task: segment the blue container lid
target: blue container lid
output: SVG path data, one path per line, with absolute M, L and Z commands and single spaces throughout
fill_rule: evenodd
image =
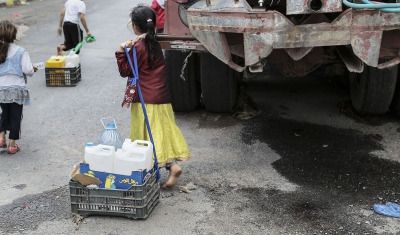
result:
M 94 143 L 92 142 L 87 142 L 86 146 L 91 146 L 89 147 L 94 146 Z
M 114 123 L 108 123 L 106 127 L 106 129 L 116 129 L 116 127 Z

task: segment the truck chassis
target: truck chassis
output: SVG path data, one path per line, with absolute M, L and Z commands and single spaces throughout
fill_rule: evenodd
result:
M 228 112 L 232 109 L 237 90 L 235 86 L 241 78 L 244 71 L 251 73 L 261 72 L 266 64 L 273 64 L 284 76 L 304 76 L 322 66 L 328 76 L 342 76 L 349 85 L 353 107 L 361 114 L 370 115 L 378 115 L 386 113 L 389 109 L 400 114 L 400 92 L 396 89 L 398 64 L 400 63 L 400 14 L 374 9 L 357 9 L 348 7 L 337 0 L 268 0 L 264 1 L 224 0 L 166 0 L 166 16 L 165 33 L 156 37 L 166 51 L 169 76 L 171 87 L 179 86 L 188 93 L 187 97 L 193 100 L 191 105 L 184 104 L 182 97 L 177 98 L 172 95 L 174 111 L 192 111 L 196 106 L 201 95 L 207 110 L 213 112 Z M 182 76 L 177 76 L 189 52 L 196 52 L 183 73 L 192 84 L 190 89 L 182 88 Z M 181 61 L 175 60 L 180 52 Z M 171 64 L 171 58 L 176 58 Z

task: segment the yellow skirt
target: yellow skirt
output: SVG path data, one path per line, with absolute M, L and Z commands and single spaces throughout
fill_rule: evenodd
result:
M 159 167 L 163 167 L 168 163 L 176 161 L 184 161 L 191 158 L 190 153 L 185 138 L 176 124 L 171 104 L 145 104 L 156 151 L 157 158 L 159 163 Z M 132 141 L 137 140 L 150 140 L 146 125 L 141 103 L 131 103 L 131 130 L 130 137 Z

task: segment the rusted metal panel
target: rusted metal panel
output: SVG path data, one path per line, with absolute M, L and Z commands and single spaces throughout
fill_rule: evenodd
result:
M 378 64 L 380 48 L 382 36 L 382 31 L 366 31 L 364 32 L 352 32 L 351 39 L 351 43 L 354 54 L 358 57 L 365 63 L 370 66 L 376 67 Z
M 270 54 L 273 49 L 282 48 L 311 48 L 320 46 L 335 45 L 343 45 L 350 44 L 350 25 L 345 26 L 341 20 L 347 22 L 347 17 L 344 17 L 333 24 L 322 23 L 309 25 L 300 25 L 296 26 L 285 17 L 279 13 L 275 13 L 274 28 L 271 33 L 267 33 L 251 34 L 245 33 L 244 36 L 245 65 L 251 65 L 256 63 L 261 59 L 265 58 Z M 299 60 L 311 50 L 306 51 L 299 57 L 293 53 L 290 54 L 294 60 Z
M 220 32 L 201 31 L 193 30 L 192 33 L 205 47 L 208 51 L 216 57 L 223 62 L 227 64 L 232 68 L 240 72 L 244 70 L 245 68 L 238 65 L 233 62 L 231 57 L 231 53 L 224 34 L 218 33 Z
M 178 10 L 179 4 L 173 1 L 165 1 L 165 9 L 167 9 L 167 11 L 165 15 L 165 21 L 164 30 L 166 34 L 171 35 L 190 35 L 190 31 L 189 30 L 180 20 Z
M 244 34 L 244 42 L 245 64 L 246 66 L 255 64 L 257 63 L 264 58 L 265 58 L 272 52 L 274 48 L 273 47 L 273 34 L 264 34 L 260 35 L 254 34 Z
M 196 39 L 195 37 L 191 35 L 187 36 L 175 35 L 171 35 L 161 34 L 157 33 L 156 35 L 156 39 L 159 41 L 171 41 L 175 40 L 190 41 L 195 41 Z
M 225 56 L 224 50 L 219 32 L 203 31 L 192 30 L 192 34 L 196 37 L 198 41 L 202 43 L 206 48 L 206 49 L 220 60 L 227 64 L 228 64 L 228 60 Z
M 237 33 L 252 32 L 256 33 L 261 32 L 266 32 L 271 31 L 273 27 L 274 21 L 272 20 L 274 16 L 273 12 L 263 13 L 243 14 L 235 13 L 231 14 L 225 13 L 208 13 L 206 16 L 199 12 L 195 13 L 196 12 L 191 13 L 190 14 L 188 10 L 188 16 L 189 28 L 192 30 L 215 31 Z
M 356 30 L 360 31 L 387 30 L 400 29 L 400 13 L 388 13 L 376 10 L 370 10 L 364 9 L 362 10 L 353 10 L 352 25 Z
M 229 10 L 230 11 L 234 10 L 235 11 L 251 11 L 252 9 L 248 3 L 244 0 L 236 0 L 238 1 L 232 0 L 228 0 L 224 1 L 220 1 L 217 5 L 211 7 L 212 9 L 222 11 L 225 9 Z
M 310 25 L 306 25 L 287 27 L 279 32 L 274 32 L 274 48 L 294 48 L 305 47 L 328 46 L 348 44 L 350 40 L 350 34 L 349 30 L 338 28 L 331 24 L 321 23 L 323 24 Z
M 287 0 L 286 7 L 286 14 L 288 15 L 303 14 L 324 13 L 337 12 L 341 12 L 342 10 L 342 1 L 340 0 L 320 0 L 322 7 L 318 10 L 314 10 L 310 9 L 309 5 L 311 1 L 312 0 L 305 0 L 301 1 L 297 0 Z M 277 1 L 279 0 L 274 0 Z
M 382 67 L 378 65 L 381 50 L 383 30 L 388 30 L 399 29 L 400 25 L 400 14 L 392 13 L 384 13 L 379 11 L 371 10 L 354 10 L 352 20 L 352 28 L 351 43 L 353 50 L 354 54 L 358 56 L 362 61 L 368 65 L 375 67 Z
M 306 47 L 329 45 L 339 45 L 350 42 L 350 24 L 346 25 L 339 21 L 333 24 L 325 23 L 305 25 L 295 25 L 279 12 L 267 12 L 263 14 L 259 13 L 253 15 L 251 14 L 247 14 L 247 18 L 230 16 L 226 17 L 218 17 L 218 18 L 206 15 L 189 15 L 189 26 L 190 30 L 208 31 L 229 32 L 244 33 L 250 35 L 258 35 L 261 37 L 270 37 L 269 34 L 273 34 L 274 47 L 283 48 Z M 341 20 L 346 21 L 346 17 Z
M 213 45 L 205 46 L 209 51 L 218 51 L 215 49 L 209 50 L 218 43 L 206 36 L 201 35 L 205 33 L 209 35 L 213 32 L 228 32 L 243 33 L 245 64 L 247 66 L 255 64 L 270 54 L 273 49 L 282 48 L 309 48 L 323 46 L 352 45 L 355 54 L 368 65 L 377 67 L 378 63 L 382 34 L 382 30 L 400 29 L 400 14 L 388 13 L 384 13 L 374 10 L 353 11 L 350 9 L 341 14 L 338 18 L 331 23 L 320 23 L 299 25 L 295 25 L 281 13 L 273 11 L 251 13 L 235 12 L 231 14 L 227 12 L 222 13 L 198 11 L 188 11 L 189 28 L 196 38 L 204 44 L 213 43 Z M 307 54 L 306 50 L 301 55 L 294 53 L 289 52 L 293 59 L 300 59 Z M 219 59 L 223 54 L 221 51 L 215 54 Z M 226 61 L 225 57 L 222 61 Z
M 192 6 L 191 9 L 195 10 L 196 9 L 202 9 L 207 8 L 209 12 L 210 11 L 217 11 L 221 12 L 225 11 L 234 12 L 248 12 L 252 11 L 252 7 L 244 0 L 236 0 L 238 1 L 232 0 L 211 0 L 211 5 L 209 6 L 208 7 L 206 1 L 200 1 Z
M 312 47 L 330 46 L 351 45 L 355 55 L 368 65 L 376 67 L 380 56 L 382 35 L 382 31 L 400 29 L 400 14 L 383 12 L 376 10 L 359 10 L 349 9 L 345 11 L 330 23 L 325 19 L 315 18 L 313 14 L 300 25 L 296 25 L 282 14 L 276 11 L 252 11 L 245 1 L 223 0 L 218 1 L 212 0 L 210 6 L 206 5 L 205 1 L 201 1 L 192 6 L 187 12 L 190 32 L 208 51 L 224 62 L 237 69 L 244 69 L 232 63 L 230 53 L 244 55 L 246 66 L 257 64 L 271 53 L 275 49 L 284 48 L 293 60 L 300 60 L 310 52 Z M 229 46 L 226 39 L 230 33 L 241 34 L 243 38 L 243 46 L 240 42 Z M 396 46 L 400 47 L 400 43 L 392 43 L 390 50 L 395 51 Z M 348 70 L 358 71 L 360 68 L 357 64 Z M 399 35 L 400 31 L 396 30 L 395 35 Z

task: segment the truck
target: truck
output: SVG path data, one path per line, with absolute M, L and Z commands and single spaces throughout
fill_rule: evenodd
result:
M 265 66 L 273 65 L 283 76 L 305 76 L 317 69 L 323 69 L 325 76 L 339 77 L 348 84 L 352 106 L 362 115 L 381 115 L 390 111 L 400 115 L 400 80 L 397 84 L 400 57 L 400 4 L 395 1 L 373 2 L 366 0 L 165 0 L 165 21 L 164 32 L 156 36 L 164 52 L 173 109 L 177 112 L 189 112 L 195 110 L 201 101 L 208 112 L 230 112 L 235 104 L 239 84 L 243 78 L 243 74 L 254 74 L 262 72 Z

